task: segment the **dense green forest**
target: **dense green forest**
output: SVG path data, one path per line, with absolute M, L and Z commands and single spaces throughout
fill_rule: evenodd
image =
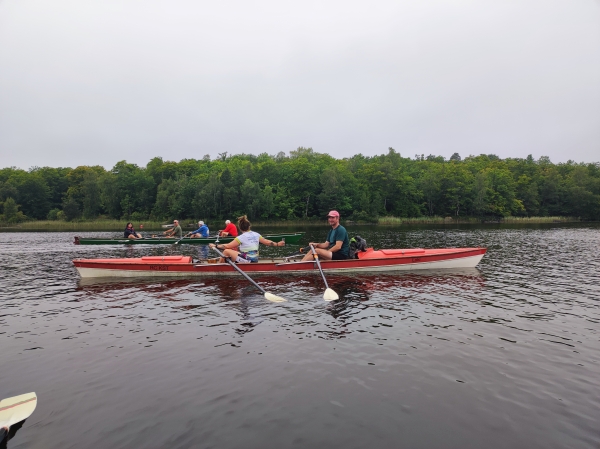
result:
M 303 147 L 288 154 L 230 155 L 223 153 L 213 160 L 207 155 L 202 160 L 187 159 L 174 163 L 155 156 L 144 168 L 121 160 L 109 172 L 100 166 L 80 166 L 76 168 L 35 167 L 27 171 L 12 167 L 0 169 L 0 221 L 7 223 L 38 219 L 67 220 L 107 218 L 132 220 L 207 219 L 233 218 L 245 213 L 253 220 L 291 220 L 321 218 L 331 209 L 338 209 L 344 219 L 371 220 L 380 216 L 412 217 L 437 216 L 496 218 L 511 216 L 569 216 L 589 220 L 600 220 L 600 163 L 553 163 L 547 158 L 502 159 L 495 155 L 470 156 L 463 159 L 456 153 L 448 160 L 440 156 L 405 158 L 391 147 L 385 155 L 366 157 L 360 154 L 339 160 Z

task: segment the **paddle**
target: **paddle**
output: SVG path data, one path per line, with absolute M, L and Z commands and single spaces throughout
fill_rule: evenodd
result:
M 338 294 L 333 290 L 329 288 L 328 284 L 320 264 L 318 256 L 313 245 L 310 245 L 311 250 L 318 267 L 323 279 L 326 289 L 324 293 L 323 297 L 325 301 L 330 301 L 339 299 Z
M 11 426 L 20 422 L 28 418 L 32 414 L 36 407 L 37 403 L 37 396 L 34 392 L 25 394 L 5 399 L 0 402 L 0 444 L 3 440 L 4 436 L 1 431 L 5 429 L 7 435 Z
M 191 233 L 189 233 L 184 235 L 179 239 L 179 240 L 174 243 L 174 245 L 180 244 L 178 243 L 180 242 L 186 237 Z
M 216 253 L 243 276 L 263 293 L 265 298 L 270 301 L 275 302 L 284 302 L 287 301 L 283 298 L 265 291 L 264 289 L 253 280 L 243 271 L 228 257 L 227 257 L 220 251 L 216 248 L 212 248 Z
M 290 255 L 282 257 L 285 259 L 292 259 L 302 257 L 305 255 L 306 248 L 310 250 L 310 248 L 306 247 L 305 248 L 301 247 L 298 252 L 294 253 Z

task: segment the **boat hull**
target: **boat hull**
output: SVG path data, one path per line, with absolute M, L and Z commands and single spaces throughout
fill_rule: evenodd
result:
M 83 238 L 76 236 L 73 244 L 86 245 L 145 245 L 150 244 L 154 245 L 167 244 L 173 244 L 180 239 L 179 244 L 205 245 L 211 243 L 216 243 L 217 237 L 201 238 L 183 238 L 183 239 L 159 237 L 153 238 L 132 239 L 120 238 L 111 239 L 91 238 Z M 299 233 L 281 234 L 267 234 L 262 236 L 277 243 L 284 239 L 287 244 L 297 244 L 304 233 L 299 231 Z M 235 237 L 219 237 L 219 243 L 230 243 Z
M 365 253 L 358 259 L 335 261 L 321 261 L 322 268 L 326 273 L 383 272 L 468 268 L 476 267 L 486 252 L 486 248 L 450 248 L 444 249 L 419 250 L 417 253 L 412 250 L 388 250 L 399 252 L 383 257 L 376 257 L 380 254 L 371 254 L 372 257 L 367 257 L 369 252 Z M 73 263 L 82 278 L 109 277 L 174 277 L 217 276 L 240 276 L 228 263 L 209 263 L 205 261 L 193 262 L 190 256 L 166 256 L 164 257 L 147 257 L 127 259 L 75 259 Z M 318 268 L 313 261 L 291 261 L 284 259 L 262 259 L 259 263 L 240 264 L 236 265 L 249 275 L 260 274 L 286 274 L 318 272 Z

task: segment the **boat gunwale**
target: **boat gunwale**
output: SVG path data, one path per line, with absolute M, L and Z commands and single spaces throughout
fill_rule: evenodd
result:
M 338 260 L 322 260 L 320 261 L 324 269 L 330 265 L 350 265 L 355 266 L 361 263 L 368 263 L 370 266 L 373 262 L 384 261 L 392 262 L 391 265 L 397 265 L 392 261 L 405 259 L 424 258 L 430 258 L 434 256 L 450 256 L 458 254 L 465 254 L 465 257 L 472 257 L 466 253 L 474 252 L 473 256 L 487 253 L 487 248 L 477 247 L 471 248 L 454 248 L 432 249 L 428 251 L 451 250 L 456 250 L 452 251 L 434 252 L 422 254 L 415 256 L 415 253 L 397 255 L 380 258 L 365 258 Z M 190 262 L 186 262 L 180 263 L 168 261 L 145 261 L 141 264 L 142 258 L 102 259 L 89 259 L 77 258 L 72 261 L 77 267 L 77 263 L 84 263 L 90 265 L 100 265 L 123 266 L 127 265 L 135 267 L 140 267 L 140 269 L 133 269 L 130 271 L 147 271 L 143 267 L 154 265 L 181 267 L 191 266 L 195 268 L 206 267 L 228 267 L 232 269 L 228 263 L 204 263 L 194 262 L 193 257 Z M 305 261 L 301 260 L 291 261 L 282 256 L 281 258 L 266 258 L 260 259 L 257 263 L 243 264 L 238 264 L 238 266 L 251 268 L 249 272 L 255 271 L 254 267 L 266 266 L 273 267 L 303 264 L 308 264 L 315 265 L 314 261 L 310 260 Z M 426 263 L 426 261 L 419 261 L 415 263 Z M 141 261 L 136 263 L 132 261 Z

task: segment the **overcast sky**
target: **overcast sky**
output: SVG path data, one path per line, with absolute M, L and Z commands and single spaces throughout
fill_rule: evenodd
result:
M 549 156 L 552 161 L 600 162 L 600 0 L 496 0 L 286 1 L 0 0 L 0 167 L 104 165 L 108 169 L 121 160 L 144 165 L 154 156 L 176 161 L 223 153 L 286 153 L 301 146 L 338 157 L 384 154 L 390 145 L 407 158 L 419 154 L 444 156 L 494 153 L 502 157 Z

